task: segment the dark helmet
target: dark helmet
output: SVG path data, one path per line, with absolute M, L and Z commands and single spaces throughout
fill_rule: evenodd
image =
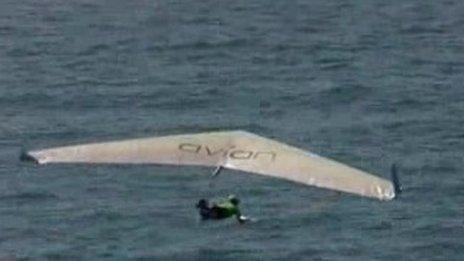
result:
M 235 195 L 230 195 L 229 194 L 228 199 L 233 205 L 239 205 L 240 201 Z
M 197 208 L 203 208 L 208 207 L 208 201 L 205 199 L 200 199 L 196 205 Z

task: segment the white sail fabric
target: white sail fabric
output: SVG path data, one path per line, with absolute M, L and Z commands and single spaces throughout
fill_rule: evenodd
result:
M 393 184 L 389 181 L 337 162 L 287 145 L 276 141 L 243 131 L 227 131 L 185 135 L 179 135 L 108 142 L 60 147 L 28 152 L 27 157 L 31 158 L 40 164 L 53 163 L 116 163 L 139 164 L 161 164 L 217 166 L 279 178 L 314 186 L 386 200 L 394 199 L 395 195 Z

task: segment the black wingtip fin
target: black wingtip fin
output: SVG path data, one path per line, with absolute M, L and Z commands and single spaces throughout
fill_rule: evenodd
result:
M 391 179 L 394 187 L 395 195 L 398 195 L 402 193 L 402 189 L 398 175 L 398 169 L 396 164 L 392 164 L 391 169 Z

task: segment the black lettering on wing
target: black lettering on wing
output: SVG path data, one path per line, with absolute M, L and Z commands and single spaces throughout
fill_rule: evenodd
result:
M 208 156 L 213 156 L 218 154 L 221 153 L 224 155 L 222 156 L 226 156 L 229 150 L 235 147 L 233 146 L 231 147 L 226 149 L 222 148 L 217 150 L 214 150 L 210 149 L 207 145 L 203 146 L 205 147 L 206 152 Z
M 253 158 L 253 159 L 264 158 L 268 158 L 272 161 L 275 161 L 276 155 L 277 157 L 276 153 L 271 151 L 267 152 L 261 151 L 257 151 L 259 152 L 256 152 Z
M 253 153 L 252 151 L 236 150 L 234 151 L 232 151 L 229 155 L 230 158 L 235 159 L 243 160 L 246 159 L 250 159 L 252 157 Z
M 178 145 L 179 150 L 187 152 L 195 153 L 199 153 L 201 149 L 202 146 L 197 144 L 187 143 L 182 143 Z

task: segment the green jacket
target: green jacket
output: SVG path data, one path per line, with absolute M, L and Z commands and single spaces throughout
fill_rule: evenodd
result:
M 248 220 L 246 217 L 242 216 L 238 207 L 238 204 L 233 204 L 231 200 L 228 199 L 226 200 L 213 205 L 211 209 L 217 218 L 220 219 L 228 218 L 234 216 L 235 216 L 237 220 L 239 223 L 243 223 L 247 221 Z
M 220 213 L 218 213 L 221 218 L 227 218 L 235 215 L 238 219 L 240 216 L 240 211 L 238 207 L 230 202 L 228 199 L 227 201 L 221 202 L 215 205 L 218 208 L 219 212 Z

